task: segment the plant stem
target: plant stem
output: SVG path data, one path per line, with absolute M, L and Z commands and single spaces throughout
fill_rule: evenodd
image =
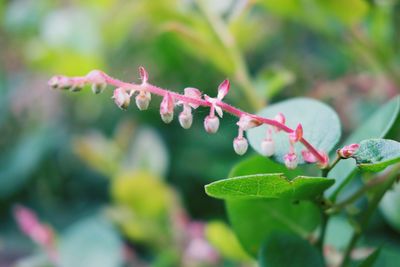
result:
M 323 177 L 327 177 L 327 176 L 331 169 L 333 169 L 336 165 L 342 158 L 337 155 L 336 156 L 336 157 L 332 163 L 326 168 L 322 170 L 322 175 Z
M 260 97 L 256 93 L 256 91 L 252 84 L 247 65 L 238 47 L 235 39 L 230 32 L 223 20 L 205 5 L 202 0 L 197 0 L 196 2 L 206 17 L 209 23 L 219 39 L 225 48 L 235 67 L 235 72 L 234 74 L 237 81 L 240 84 L 244 94 L 250 105 L 255 111 L 259 110 L 265 106 L 265 101 Z

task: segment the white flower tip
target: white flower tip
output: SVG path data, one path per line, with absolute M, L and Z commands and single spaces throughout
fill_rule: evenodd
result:
M 221 100 L 226 96 L 229 91 L 230 87 L 230 84 L 229 80 L 225 79 L 227 80 L 225 80 L 219 85 L 218 89 L 218 93 L 217 97 L 220 101 Z
M 140 78 L 142 81 L 142 83 L 147 83 L 148 79 L 148 73 L 144 67 L 142 66 L 139 67 L 139 72 Z
M 295 169 L 297 167 L 298 163 L 297 157 L 295 153 L 289 153 L 284 156 L 284 160 L 285 164 L 288 169 Z
M 135 98 L 136 106 L 137 104 L 138 109 L 144 111 L 142 110 L 147 110 L 150 102 L 151 100 L 151 93 L 147 92 L 143 92 L 141 91 Z
M 162 113 L 160 114 L 163 121 L 168 124 L 172 122 L 173 118 L 173 113 Z
M 114 101 L 117 106 L 122 109 L 125 110 L 127 109 L 130 103 L 130 98 L 129 94 L 124 90 L 126 89 L 119 87 L 121 88 L 117 88 L 114 90 L 113 97 Z
M 204 121 L 204 125 L 205 129 L 208 133 L 216 133 L 218 131 L 219 125 L 219 118 L 215 116 L 207 116 Z
M 245 154 L 248 148 L 248 143 L 247 139 L 243 137 L 241 138 L 237 137 L 236 139 L 235 137 L 233 144 L 234 150 L 238 155 L 242 155 Z
M 107 85 L 106 83 L 93 83 L 91 87 L 92 91 L 94 94 L 98 94 L 102 93 L 105 89 Z
M 261 149 L 262 155 L 269 157 L 273 155 L 275 152 L 275 145 L 273 140 L 270 140 L 264 139 L 261 144 Z
M 191 113 L 185 112 L 181 112 L 179 116 L 179 122 L 181 126 L 185 129 L 189 129 L 191 126 L 193 121 L 193 117 Z

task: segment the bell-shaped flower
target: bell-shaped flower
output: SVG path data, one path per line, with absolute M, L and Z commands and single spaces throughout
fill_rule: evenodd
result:
M 174 100 L 172 96 L 168 91 L 164 96 L 164 97 L 160 105 L 160 114 L 162 119 L 165 123 L 169 123 L 173 120 L 174 106 Z
M 113 98 L 116 105 L 120 108 L 124 110 L 126 110 L 128 107 L 130 103 L 130 95 L 128 94 L 124 88 L 120 87 L 115 89 L 112 98 Z

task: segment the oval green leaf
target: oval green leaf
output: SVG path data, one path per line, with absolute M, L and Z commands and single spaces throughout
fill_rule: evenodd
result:
M 325 267 L 322 256 L 315 247 L 314 247 L 307 241 L 295 235 L 291 235 L 286 233 L 275 233 L 265 241 L 260 251 L 259 258 L 259 263 L 261 267 L 293 267 L 302 266 Z
M 243 247 L 251 256 L 256 257 L 263 241 L 274 232 L 278 231 L 291 233 L 306 238 L 312 233 L 319 224 L 320 220 L 320 213 L 316 205 L 310 201 L 295 201 L 287 199 L 256 199 L 250 200 L 230 199 L 225 201 L 227 212 L 231 226 Z M 300 169 L 290 170 L 284 166 L 262 156 L 253 156 L 237 164 L 232 170 L 229 176 L 232 177 L 271 172 L 282 173 L 291 178 L 300 175 Z
M 281 198 L 299 200 L 312 199 L 319 195 L 334 183 L 334 179 L 329 179 L 322 177 L 314 177 L 298 176 L 292 180 L 288 180 L 283 173 L 276 173 L 274 174 L 259 174 L 236 177 L 217 181 L 210 184 L 206 185 L 205 190 L 208 195 L 216 198 L 227 199 L 249 199 L 272 198 Z
M 400 143 L 396 141 L 392 140 L 384 139 L 371 139 L 360 142 L 360 147 L 352 157 L 355 159 L 359 168 L 366 171 L 378 172 L 384 169 L 388 166 L 396 163 L 400 161 Z
M 318 149 L 327 153 L 335 146 L 339 139 L 341 134 L 341 128 L 339 119 L 335 111 L 331 108 L 323 103 L 316 100 L 305 98 L 296 98 L 268 106 L 257 114 L 267 118 L 273 118 L 279 113 L 283 113 L 286 118 L 286 125 L 294 129 L 301 122 L 304 132 L 304 137 L 314 146 Z M 280 163 L 284 163 L 283 156 L 289 152 L 289 146 L 288 135 L 282 131 L 274 134 L 275 147 L 276 151 L 272 158 Z M 266 125 L 263 125 L 249 130 L 247 134 L 250 144 L 257 152 L 261 154 L 261 149 L 260 145 L 266 134 Z M 301 156 L 301 151 L 305 147 L 299 143 L 295 145 L 297 154 Z M 306 162 L 299 156 L 299 164 L 303 164 Z

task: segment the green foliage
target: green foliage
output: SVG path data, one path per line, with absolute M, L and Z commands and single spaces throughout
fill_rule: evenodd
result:
M 379 139 L 371 139 L 360 142 L 360 147 L 352 157 L 356 160 L 357 166 L 363 170 L 375 172 L 379 172 L 387 167 L 400 161 L 400 143 L 393 140 Z
M 334 179 L 329 179 L 322 177 L 314 177 L 298 176 L 292 180 L 288 180 L 283 173 L 277 174 L 260 174 L 235 177 L 214 182 L 206 186 L 205 189 L 207 194 L 213 197 L 224 199 L 251 199 L 274 198 L 281 198 L 297 200 L 312 199 L 319 195 L 330 186 L 334 183 Z
M 383 138 L 392 128 L 399 115 L 400 109 L 400 97 L 397 96 L 382 107 L 373 114 L 344 141 L 341 146 L 360 142 L 363 140 L 371 138 Z M 356 165 L 350 160 L 344 160 L 346 161 L 341 161 L 329 172 L 328 177 L 336 178 L 336 183 L 331 188 L 327 190 L 327 194 L 334 199 L 341 189 L 343 187 L 348 183 L 355 173 L 356 169 Z
M 357 266 L 359 267 L 370 267 L 377 266 L 376 263 L 376 261 L 380 254 L 381 250 L 381 248 L 377 248 L 379 249 L 375 249 L 373 253 L 372 253 L 364 260 Z
M 327 153 L 333 148 L 340 138 L 341 132 L 341 128 L 339 119 L 335 111 L 323 103 L 312 99 L 304 98 L 295 98 L 268 106 L 257 114 L 269 118 L 274 118 L 279 112 L 283 113 L 286 118 L 286 125 L 295 129 L 298 123 L 302 124 L 304 131 L 303 136 L 318 149 Z M 273 139 L 275 143 L 275 153 L 272 158 L 277 161 L 283 163 L 284 161 L 284 155 L 288 153 L 289 149 L 289 143 L 287 134 L 281 132 L 274 135 Z M 261 147 L 260 145 L 266 134 L 266 126 L 261 126 L 249 130 L 248 133 L 249 142 L 253 149 L 261 154 Z M 299 155 L 304 148 L 303 144 L 295 144 L 296 153 Z M 299 164 L 303 164 L 306 162 L 299 156 Z
M 260 267 L 288 267 L 307 266 L 324 267 L 325 265 L 322 256 L 314 246 L 313 246 L 307 241 L 297 236 L 278 232 L 273 234 L 267 239 L 265 241 L 260 251 L 259 260 Z
M 249 261 L 252 259 L 248 255 L 242 248 L 237 238 L 228 226 L 224 223 L 220 221 L 212 221 L 206 224 L 205 233 L 207 239 L 210 243 L 213 246 L 225 257 L 229 259 L 240 261 Z
M 391 227 L 392 227 L 399 232 L 400 232 L 400 184 L 398 183 L 394 185 L 394 187 L 385 194 L 379 206 L 380 210 L 382 213 L 384 217 Z
M 230 223 L 232 227 L 243 247 L 249 254 L 256 256 L 264 239 L 268 237 L 276 231 L 282 231 L 298 235 L 304 238 L 308 237 L 315 229 L 318 225 L 320 220 L 320 214 L 316 205 L 309 201 L 302 201 L 298 202 L 287 199 L 255 199 L 251 200 L 229 199 L 225 201 Z M 232 170 L 230 174 L 231 177 L 240 176 L 244 174 L 253 174 L 271 172 L 280 172 L 289 177 L 296 177 L 300 170 L 289 170 L 282 165 L 260 156 L 254 156 L 237 164 Z
M 65 231 L 60 238 L 60 266 L 65 267 L 73 266 L 80 267 L 117 267 L 122 265 L 123 261 L 123 244 L 117 232 L 110 223 L 103 218 L 97 217 L 88 217 L 71 226 Z

